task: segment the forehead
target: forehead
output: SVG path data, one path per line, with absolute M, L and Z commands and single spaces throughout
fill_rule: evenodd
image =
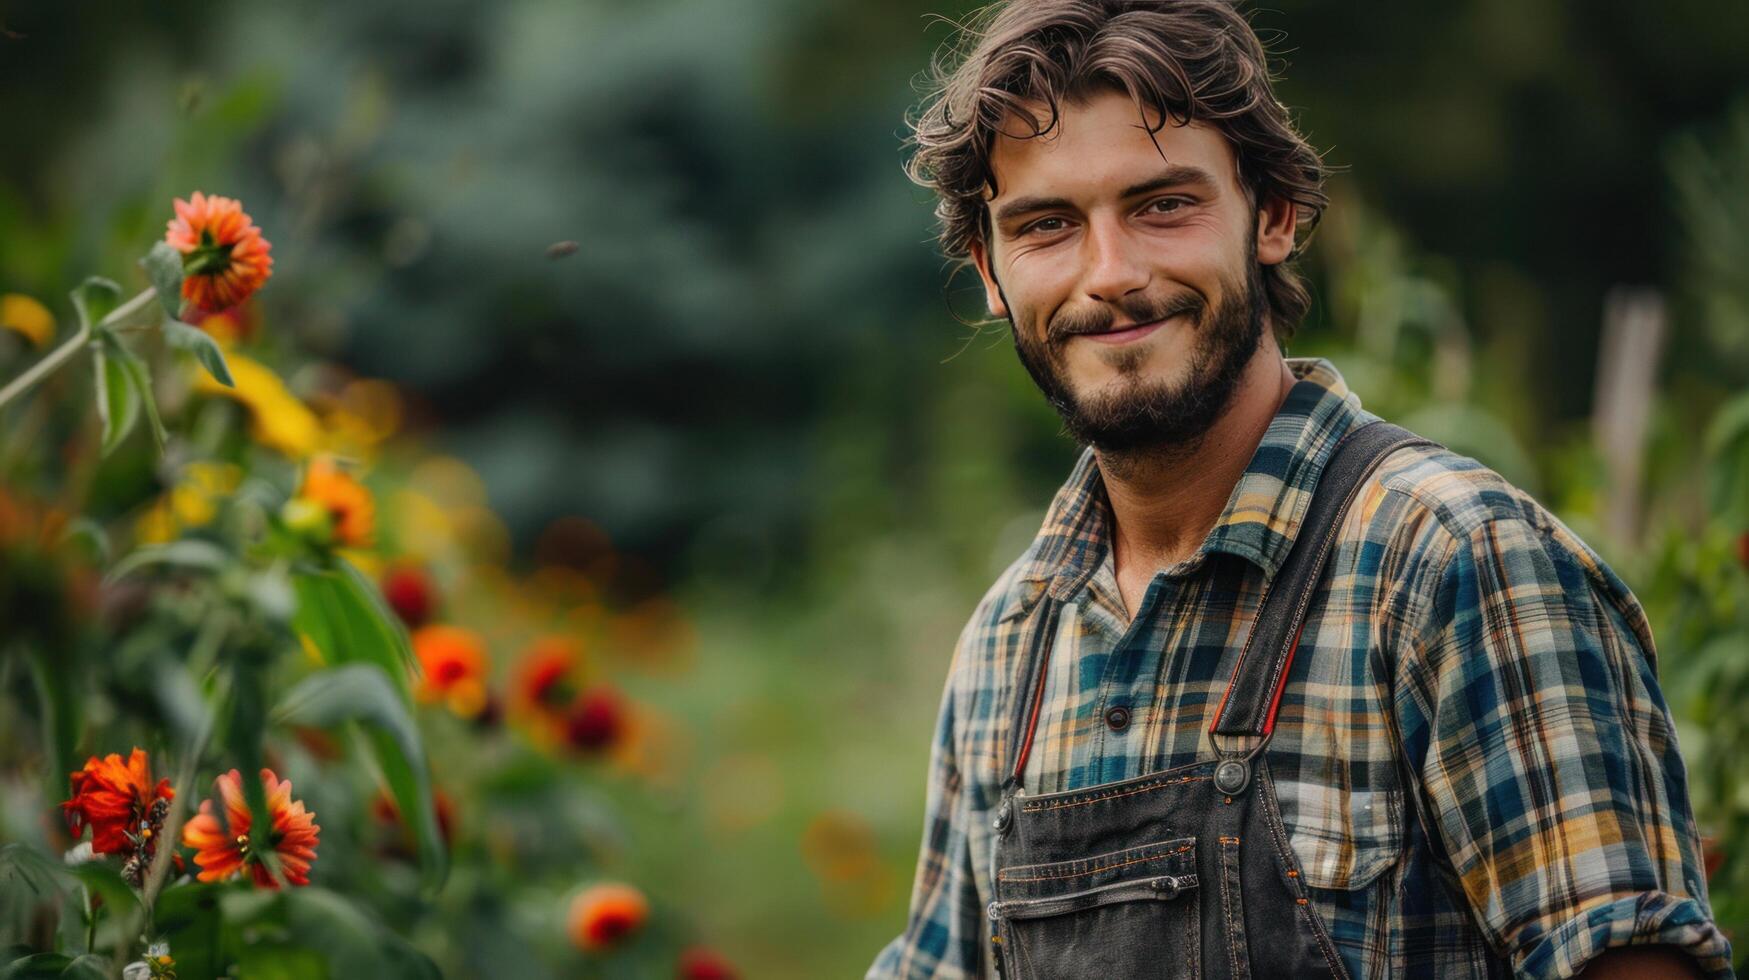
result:
M 1192 166 L 1207 172 L 1222 190 L 1237 193 L 1239 188 L 1235 155 L 1227 138 L 1216 128 L 1199 120 L 1182 126 L 1170 121 L 1150 135 L 1147 127 L 1160 124 L 1159 113 L 1142 107 L 1123 92 L 1102 90 L 1081 101 L 1060 103 L 1056 125 L 1042 136 L 1027 137 L 1031 127 L 1016 114 L 1010 112 L 992 146 L 990 160 L 999 193 L 992 198 L 986 187 L 985 201 L 995 204 L 1017 197 L 1043 194 L 1090 201 L 1111 196 L 1171 166 Z M 1048 106 L 1038 103 L 1027 106 L 1041 122 L 1049 121 Z

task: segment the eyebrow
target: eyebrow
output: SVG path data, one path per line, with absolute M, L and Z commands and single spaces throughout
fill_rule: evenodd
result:
M 1191 165 L 1174 165 L 1146 180 L 1126 188 L 1120 193 L 1120 199 L 1131 198 L 1167 187 L 1191 184 L 1213 188 L 1217 183 L 1207 171 Z M 1016 217 L 1038 211 L 1061 208 L 1073 208 L 1073 203 L 1063 197 L 1023 196 L 1003 205 L 995 213 L 996 223 L 1004 223 Z

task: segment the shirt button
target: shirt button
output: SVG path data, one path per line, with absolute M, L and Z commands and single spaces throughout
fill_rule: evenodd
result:
M 1127 728 L 1131 717 L 1131 711 L 1127 706 L 1117 705 L 1108 709 L 1105 714 L 1106 723 L 1112 730 L 1121 732 Z

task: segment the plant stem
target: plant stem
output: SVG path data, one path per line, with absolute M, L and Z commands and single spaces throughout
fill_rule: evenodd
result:
M 94 328 L 82 319 L 79 330 L 74 335 L 0 390 L 0 409 L 82 351 Z M 121 324 L 131 319 L 156 299 L 156 291 L 149 287 L 103 318 L 97 326 L 112 326 Z
M 155 931 L 155 901 L 165 884 L 173 855 L 178 848 L 185 807 L 199 761 L 211 736 L 217 716 L 229 694 L 227 680 L 221 679 L 215 691 L 212 708 L 196 733 L 182 760 L 174 788 L 175 794 L 141 892 L 141 901 L 145 916 L 145 932 L 149 935 Z M 213 650 L 220 646 L 233 625 L 233 618 L 228 609 L 220 609 L 210 617 L 195 640 L 195 653 Z M 125 950 L 117 958 L 118 962 L 126 962 Z

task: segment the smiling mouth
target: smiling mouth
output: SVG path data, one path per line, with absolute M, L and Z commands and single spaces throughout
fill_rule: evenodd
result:
M 1075 338 L 1084 338 L 1107 345 L 1119 345 L 1133 342 L 1149 335 L 1170 321 L 1173 317 L 1135 325 L 1121 329 L 1098 332 L 1075 334 Z

